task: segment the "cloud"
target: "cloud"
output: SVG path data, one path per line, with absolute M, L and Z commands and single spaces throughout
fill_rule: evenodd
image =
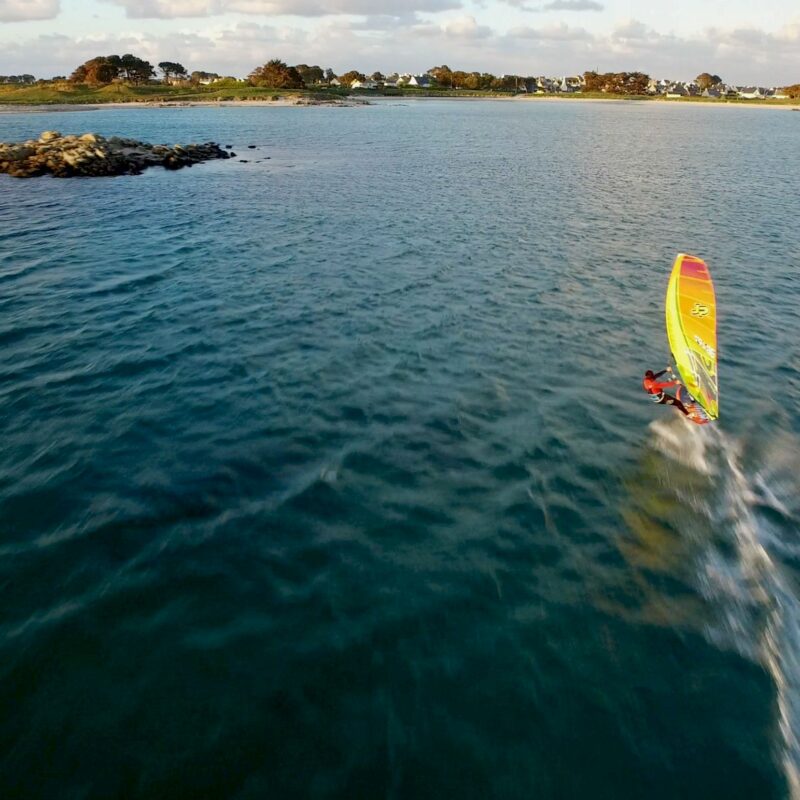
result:
M 508 34 L 509 38 L 531 40 L 541 44 L 557 42 L 582 42 L 591 41 L 595 38 L 586 30 L 580 27 L 571 27 L 562 23 L 558 25 L 536 28 L 524 26 L 511 29 Z
M 441 29 L 447 37 L 457 39 L 465 39 L 472 40 L 489 38 L 492 34 L 492 30 L 487 26 L 479 25 L 474 17 L 469 15 L 465 15 L 448 20 L 442 24 Z
M 800 25 L 794 23 L 774 32 L 751 28 L 712 29 L 688 38 L 656 30 L 634 19 L 621 22 L 610 32 L 593 34 L 583 27 L 564 24 L 520 27 L 502 33 L 483 23 L 481 16 L 455 13 L 429 21 L 411 14 L 401 18 L 381 14 L 356 20 L 343 16 L 330 16 L 311 22 L 272 24 L 265 21 L 193 23 L 190 30 L 153 32 L 147 25 L 141 32 L 76 36 L 53 34 L 29 38 L 6 36 L 0 48 L 0 74 L 30 73 L 43 77 L 69 73 L 88 58 L 103 54 L 132 52 L 154 63 L 165 60 L 179 61 L 191 70 L 200 69 L 241 77 L 273 57 L 292 63 L 313 63 L 339 71 L 355 68 L 365 72 L 421 72 L 433 63 L 446 63 L 455 69 L 531 75 L 565 75 L 592 69 L 603 71 L 641 70 L 657 78 L 689 79 L 704 71 L 720 74 L 724 80 L 740 84 L 783 85 L 794 83 L 800 78 Z
M 569 12 L 592 11 L 598 12 L 604 10 L 604 5 L 594 0 L 553 0 L 542 5 L 529 5 L 527 0 L 505 0 L 506 3 L 523 11 L 536 12 L 565 11 Z
M 666 38 L 639 21 L 631 19 L 617 25 L 612 31 L 610 37 L 612 41 L 621 42 L 650 42 Z
M 0 0 L 0 22 L 9 22 L 43 20 L 55 18 L 60 12 L 60 0 Z
M 289 16 L 312 17 L 351 15 L 388 16 L 398 18 L 407 18 L 417 12 L 435 12 L 462 7 L 462 0 L 103 0 L 124 7 L 128 18 L 155 18 L 206 17 L 232 13 L 265 16 Z
M 546 11 L 600 11 L 604 10 L 604 6 L 600 3 L 593 0 L 554 0 L 546 4 L 541 8 Z

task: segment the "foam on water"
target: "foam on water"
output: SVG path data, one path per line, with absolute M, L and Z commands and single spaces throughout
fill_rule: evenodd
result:
M 792 798 L 800 798 L 800 630 L 800 602 L 787 581 L 779 564 L 769 553 L 756 507 L 765 501 L 788 518 L 792 514 L 766 483 L 767 468 L 750 473 L 743 464 L 744 443 L 715 426 L 694 427 L 678 417 L 651 423 L 650 428 L 656 435 L 654 446 L 664 455 L 705 476 L 714 476 L 716 490 L 708 500 L 697 505 L 715 527 L 724 529 L 735 554 L 733 561 L 710 543 L 698 576 L 702 592 L 721 612 L 723 621 L 707 630 L 711 639 L 716 645 L 731 647 L 762 663 L 773 680 L 777 701 L 780 756 Z

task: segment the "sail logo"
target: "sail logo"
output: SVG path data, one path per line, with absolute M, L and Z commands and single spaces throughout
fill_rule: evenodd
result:
M 691 315 L 695 317 L 702 318 L 708 316 L 709 310 L 708 306 L 698 302 L 699 303 L 695 303 L 690 312 Z
M 694 335 L 694 339 L 697 343 L 712 360 L 716 358 L 716 350 L 706 343 L 698 335 Z

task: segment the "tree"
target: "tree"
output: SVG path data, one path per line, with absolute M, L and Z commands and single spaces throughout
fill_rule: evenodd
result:
M 35 83 L 36 79 L 33 75 L 27 74 L 20 75 L 0 76 L 0 84 L 27 85 Z
M 131 54 L 125 54 L 119 59 L 120 69 L 126 81 L 135 84 L 141 84 L 145 83 L 155 76 L 155 71 L 153 67 L 150 63 Z
M 273 88 L 296 89 L 304 88 L 304 81 L 296 68 L 287 66 L 285 62 L 278 59 L 272 59 L 264 65 L 253 70 L 248 77 L 251 84 L 257 86 L 263 86 Z
M 366 81 L 366 76 L 362 73 L 355 70 L 351 70 L 339 76 L 340 83 L 344 86 L 350 86 L 355 80 Z
M 504 75 L 504 76 L 496 78 L 492 83 L 490 88 L 502 91 L 513 91 L 517 89 L 520 80 L 518 76 L 512 75 Z
M 468 73 L 461 71 L 453 71 L 451 74 L 451 86 L 457 89 L 466 88 L 466 84 L 468 76 Z
M 111 83 L 114 79 L 118 77 L 120 69 L 114 59 L 120 60 L 118 56 L 100 56 L 91 59 L 77 67 L 70 76 L 69 80 L 73 83 L 83 83 L 93 85 L 103 85 Z
M 636 95 L 645 94 L 650 80 L 649 76 L 641 72 L 599 73 L 595 71 L 584 72 L 584 91 L 589 92 L 602 92 L 615 94 Z
M 584 78 L 584 90 L 587 92 L 597 92 L 602 91 L 601 86 L 601 77 L 597 71 L 586 71 L 583 76 Z
M 463 82 L 463 88 L 471 90 L 476 90 L 480 88 L 481 78 L 480 73 L 476 72 L 472 72 L 470 73 L 466 73 L 465 78 Z
M 189 77 L 190 80 L 194 83 L 199 83 L 203 81 L 208 82 L 219 80 L 220 76 L 216 73 L 214 73 L 203 71 L 193 71 Z
M 783 88 L 783 90 L 787 96 L 793 99 L 797 99 L 800 98 L 800 83 L 792 85 Z
M 453 88 L 453 76 L 454 74 L 447 65 L 436 66 L 427 71 L 435 80 L 438 85 L 445 88 Z
M 377 83 L 383 83 L 386 77 L 379 71 L 375 71 L 370 77 L 371 80 Z
M 328 84 L 337 76 L 330 67 L 325 70 L 324 75 L 324 79 Z
M 305 64 L 301 64 L 294 67 L 300 75 L 305 86 L 322 83 L 325 75 L 324 71 L 318 65 L 310 66 Z
M 642 95 L 646 93 L 650 80 L 650 76 L 641 72 L 634 72 L 630 73 L 623 73 L 625 79 L 622 93 L 633 95 Z
M 188 78 L 188 73 L 181 63 L 164 61 L 159 63 L 158 66 L 161 70 L 163 74 L 165 82 L 169 82 L 170 78 L 183 79 Z
M 704 90 L 722 83 L 722 79 L 717 75 L 713 75 L 707 72 L 704 72 L 697 76 L 695 80 L 701 90 Z

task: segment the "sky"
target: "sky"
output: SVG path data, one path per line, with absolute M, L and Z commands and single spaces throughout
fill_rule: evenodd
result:
M 469 71 L 558 76 L 594 69 L 601 71 L 643 71 L 654 77 L 687 80 L 706 70 L 736 84 L 783 85 L 800 83 L 800 0 L 671 0 L 667 3 L 648 0 L 0 0 L 0 74 L 68 75 L 79 63 L 98 55 L 132 53 L 153 62 L 178 61 L 189 70 L 203 70 L 242 77 L 271 58 L 330 67 L 339 74 L 348 70 L 418 73 L 439 64 Z

